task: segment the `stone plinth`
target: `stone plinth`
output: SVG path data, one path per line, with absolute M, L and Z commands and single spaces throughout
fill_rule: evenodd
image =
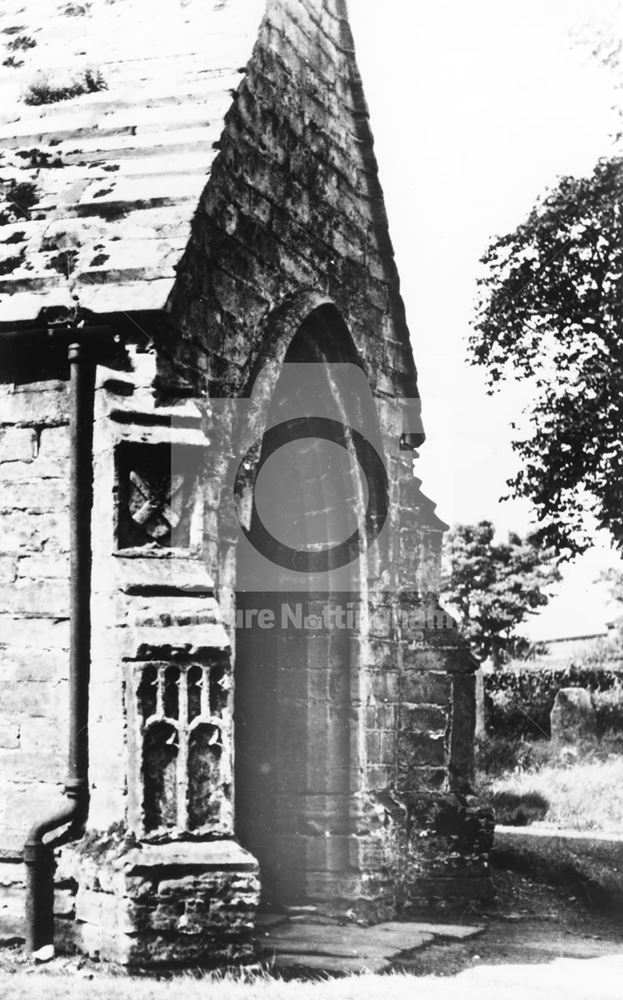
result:
M 213 966 L 243 962 L 253 956 L 252 934 L 259 897 L 258 868 L 254 858 L 233 841 L 189 842 L 132 845 L 131 837 L 124 840 L 102 836 L 86 838 L 84 843 L 66 853 L 62 863 L 63 872 L 71 872 L 78 885 L 75 908 L 75 945 L 92 957 L 130 966 L 191 964 Z
M 396 911 L 402 919 L 425 913 L 461 911 L 468 902 L 474 903 L 490 899 L 493 891 L 487 859 L 493 843 L 494 821 L 492 811 L 482 808 L 476 796 L 450 792 L 436 794 L 406 795 L 397 800 L 393 813 L 393 823 L 388 832 L 388 855 L 391 859 L 390 868 L 394 890 Z

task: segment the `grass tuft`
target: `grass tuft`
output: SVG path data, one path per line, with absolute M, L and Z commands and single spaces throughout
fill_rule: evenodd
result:
M 95 973 L 85 975 L 85 970 L 74 971 L 72 975 L 41 972 L 19 972 L 10 976 L 0 975 L 0 992 L 14 1000 L 131 1000 L 174 1000 L 181 995 L 187 1000 L 310 1000 L 411 1000 L 417 995 L 431 998 L 444 995 L 443 979 L 438 993 L 436 979 L 423 979 L 400 972 L 382 976 L 369 974 L 353 975 L 339 979 L 324 977 L 313 980 L 285 980 L 261 974 L 250 977 L 235 973 L 209 974 L 199 977 L 183 974 L 163 982 L 145 978 L 124 978 Z
M 12 38 L 7 44 L 7 49 L 10 51 L 24 51 L 36 47 L 36 42 L 31 36 L 19 34 Z
M 90 1 L 86 3 L 70 3 L 61 8 L 60 11 L 63 15 L 72 17 L 85 16 L 89 12 L 91 5 Z
M 82 74 L 63 84 L 56 84 L 48 77 L 42 74 L 27 89 L 23 96 L 24 103 L 33 106 L 51 104 L 71 99 L 89 93 L 93 93 L 107 89 L 106 81 L 99 70 L 86 69 Z

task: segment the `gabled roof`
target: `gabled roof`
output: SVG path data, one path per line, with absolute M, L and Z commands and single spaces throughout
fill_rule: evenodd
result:
M 215 158 L 225 116 L 252 53 L 267 0 L 2 0 L 0 7 L 0 323 L 34 319 L 43 307 L 76 305 L 98 313 L 163 308 L 175 280 L 175 269 L 189 238 L 191 221 Z

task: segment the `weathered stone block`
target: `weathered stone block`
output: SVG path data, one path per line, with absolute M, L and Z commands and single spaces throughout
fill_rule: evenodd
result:
M 69 456 L 69 431 L 68 427 L 56 427 L 52 428 L 45 428 L 41 431 L 38 454 L 37 456 L 38 462 L 45 462 L 51 460 L 57 460 L 57 469 L 63 469 L 63 463 L 68 462 Z
M 251 935 L 259 896 L 258 868 L 253 858 L 232 841 L 133 846 L 133 840 L 103 834 L 99 837 L 91 837 L 67 851 L 63 864 L 64 876 L 70 872 L 80 886 L 76 899 L 76 932 L 82 948 L 92 956 L 127 965 L 152 965 L 177 963 L 216 964 L 252 957 Z
M 62 791 L 60 786 L 47 781 L 38 781 L 35 775 L 26 780 L 5 781 L 0 788 L 0 825 L 3 831 L 2 849 L 9 851 L 15 851 L 17 855 L 21 853 L 28 830 L 37 819 L 58 808 L 62 802 Z M 61 758 L 59 762 L 59 774 L 64 775 L 65 761 Z
M 406 703 L 424 705 L 449 706 L 451 698 L 451 679 L 448 675 L 437 670 L 436 672 L 427 672 L 405 671 L 401 678 L 401 691 L 402 697 Z
M 60 383 L 51 388 L 49 383 L 32 383 L 18 391 L 4 392 L 0 400 L 0 419 L 5 423 L 35 426 L 61 424 L 66 423 L 68 419 L 69 401 L 68 387 Z
M 58 681 L 67 679 L 68 667 L 68 659 L 66 651 L 62 649 L 49 649 L 4 647 L 2 651 L 2 659 L 0 669 L 0 676 L 3 682 L 9 684 L 18 684 L 24 682 Z M 38 619 L 33 621 L 38 627 L 46 619 Z
M 13 488 L 32 481 L 35 476 L 40 478 L 42 482 L 49 480 L 55 482 L 63 476 L 64 469 L 57 459 L 43 460 L 38 456 L 34 460 L 30 458 L 26 460 L 5 462 L 0 466 L 1 479 L 4 485 L 3 489 Z
M 448 713 L 438 706 L 432 705 L 408 705 L 402 707 L 402 725 L 406 728 L 418 732 L 445 733 L 448 723 Z
M 53 582 L 43 581 L 19 580 L 12 585 L 3 587 L 0 596 L 0 600 L 6 613 L 31 617 L 44 617 L 56 619 L 69 617 L 69 587 L 66 581 L 57 581 Z
M 13 750 L 19 748 L 20 731 L 18 722 L 11 722 L 0 718 L 0 748 L 4 750 Z
M 21 860 L 16 859 L 14 860 L 8 860 L 0 861 L 0 887 L 13 887 L 23 888 L 25 885 L 25 871 Z
M 426 732 L 404 731 L 399 734 L 398 743 L 398 763 L 400 770 L 404 773 L 413 767 L 427 765 L 443 765 L 445 761 L 446 745 L 444 735 L 432 735 Z
M 14 944 L 24 939 L 25 933 L 24 898 L 22 888 L 17 893 L 0 885 L 0 944 Z
M 10 650 L 11 656 L 18 657 L 28 671 L 27 655 L 33 654 L 33 662 L 38 662 L 43 651 L 50 651 L 54 654 L 51 658 L 51 663 L 58 663 L 57 655 L 68 648 L 69 635 L 67 619 L 29 618 L 0 614 L 0 643 Z
M 64 580 L 69 580 L 69 557 L 65 558 L 59 555 L 54 556 L 38 555 L 20 557 L 18 565 L 20 578 L 39 580 L 45 579 Z
M 375 838 L 369 837 L 357 837 L 351 836 L 348 840 L 349 864 L 351 868 L 366 871 L 379 871 L 386 862 L 385 842 L 379 835 Z
M 30 462 L 35 458 L 37 444 L 36 435 L 32 429 L 10 427 L 8 428 L 0 428 L 0 463 L 23 462 Z
M 25 752 L 32 752 L 36 754 L 48 754 L 54 757 L 62 756 L 66 749 L 66 731 L 62 726 L 66 721 L 67 707 L 63 706 L 62 711 L 59 707 L 58 718 L 54 718 L 44 714 L 37 716 L 25 715 L 20 724 L 20 737 L 21 749 Z
M 0 513 L 0 536 L 3 553 L 8 554 L 14 553 L 20 555 L 41 551 L 45 545 L 56 552 L 67 552 L 69 548 L 68 519 L 63 513 L 55 512 L 37 514 L 18 510 Z
M 75 916 L 76 894 L 75 889 L 63 888 L 56 888 L 54 895 L 54 910 L 55 916 L 68 918 Z
M 366 777 L 368 788 L 372 790 L 386 790 L 389 785 L 395 780 L 395 775 L 389 765 L 373 764 L 366 767 Z
M 17 562 L 16 558 L 8 557 L 0 557 L 0 583 L 11 583 L 15 581 L 17 573 Z
M 0 468 L 0 510 L 6 512 L 16 509 L 37 513 L 50 513 L 62 510 L 68 506 L 68 495 L 67 484 L 61 480 L 47 478 L 36 481 L 21 481 L 18 486 L 12 481 L 3 481 L 2 472 Z M 36 475 L 36 462 L 31 471 Z
M 551 714 L 551 737 L 553 742 L 560 744 L 574 744 L 580 739 L 596 735 L 596 714 L 592 702 L 590 692 L 581 688 L 564 688 L 558 691 Z
M 383 704 L 396 704 L 399 700 L 399 676 L 397 671 L 382 670 L 382 671 L 373 673 L 370 678 L 370 687 L 372 698 Z
M 327 872 L 312 872 L 304 873 L 300 872 L 301 882 L 304 887 L 304 891 L 309 900 L 326 903 L 327 900 L 334 900 L 337 910 L 346 902 L 348 910 L 352 908 L 353 902 L 361 895 L 362 879 L 360 873 L 342 874 Z
M 439 648 L 435 648 L 422 640 L 416 643 L 411 643 L 407 645 L 404 651 L 404 665 L 406 670 L 416 670 L 436 672 L 445 672 L 446 668 L 446 658 L 445 651 Z

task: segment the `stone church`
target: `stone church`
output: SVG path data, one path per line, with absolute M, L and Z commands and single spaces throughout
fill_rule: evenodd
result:
M 491 821 L 473 796 L 474 661 L 438 602 L 442 524 L 416 478 L 421 433 L 416 373 L 345 0 L 78 0 L 52 5 L 41 0 L 5 0 L 0 11 L 0 660 L 0 939 L 21 938 L 41 958 L 66 948 L 125 964 L 223 962 L 249 956 L 257 909 L 315 908 L 318 913 L 375 921 L 449 909 L 487 895 Z

